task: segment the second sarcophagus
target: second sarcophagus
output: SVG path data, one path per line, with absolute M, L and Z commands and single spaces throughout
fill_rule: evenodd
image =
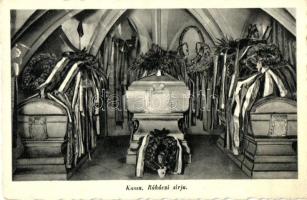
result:
M 242 166 L 243 171 L 254 178 L 297 178 L 297 111 L 296 102 L 289 99 L 278 97 L 267 97 L 256 102 L 250 112 L 250 128 L 248 132 L 244 137 L 244 146 Z

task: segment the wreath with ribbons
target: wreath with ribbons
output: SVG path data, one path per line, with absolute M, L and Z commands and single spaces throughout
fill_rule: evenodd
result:
M 174 171 L 175 169 L 176 164 L 177 160 L 177 153 L 178 149 L 177 142 L 175 138 L 167 135 L 170 131 L 165 129 L 159 130 L 155 129 L 155 130 L 150 132 L 150 136 L 147 147 L 145 152 L 144 163 L 145 167 L 154 171 L 156 171 L 160 168 L 166 167 L 167 171 Z
M 46 80 L 51 72 L 53 68 L 59 60 L 55 54 L 51 53 L 40 53 L 38 54 L 33 56 L 26 66 L 25 67 L 23 72 L 21 76 L 21 87 L 24 91 L 28 92 L 32 92 L 36 90 L 36 88 Z
M 211 70 L 213 66 L 213 62 L 212 53 L 209 45 L 205 43 L 205 40 L 203 35 L 200 29 L 196 26 L 192 25 L 185 28 L 182 32 L 179 38 L 179 44 L 178 51 L 181 56 L 184 56 L 183 48 L 185 45 L 188 50 L 189 48 L 187 43 L 183 41 L 184 37 L 189 30 L 194 29 L 197 33 L 199 37 L 201 40 L 200 42 L 196 42 L 195 47 L 195 48 L 197 55 L 193 58 L 190 60 L 186 59 L 187 71 L 188 74 L 199 72 L 207 72 L 207 73 Z

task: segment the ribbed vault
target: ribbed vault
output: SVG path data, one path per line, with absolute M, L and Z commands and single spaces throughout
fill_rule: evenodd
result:
M 39 10 L 33 13 L 12 38 L 12 47 L 18 45 L 23 46 L 20 57 L 21 63 L 21 70 L 27 62 L 47 38 L 63 23 L 83 11 L 84 10 L 53 10 L 43 11 Z M 207 33 L 213 45 L 217 38 L 221 38 L 225 36 L 236 38 L 236 33 L 230 19 L 217 9 L 187 9 L 188 13 L 197 20 Z M 96 55 L 105 37 L 117 21 L 128 11 L 124 9 L 116 9 L 114 10 L 104 10 L 99 22 L 95 30 L 92 34 L 89 44 L 86 46 L 90 54 Z M 295 36 L 295 18 L 292 11 L 285 9 L 265 9 L 262 10 L 275 19 L 287 29 L 291 33 Z M 132 16 L 127 18 L 134 27 L 139 35 L 140 41 L 143 47 L 142 51 L 145 51 L 153 41 L 152 37 L 141 20 Z M 183 27 L 173 36 L 172 40 L 168 45 L 168 49 L 174 48 L 175 41 Z

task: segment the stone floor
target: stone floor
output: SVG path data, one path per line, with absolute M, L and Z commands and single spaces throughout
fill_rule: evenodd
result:
M 129 141 L 129 137 L 125 136 L 118 136 L 114 137 L 110 137 L 99 141 L 97 149 L 92 156 L 92 160 L 86 163 L 72 176 L 71 180 L 114 180 L 118 179 L 122 180 L 133 179 L 159 179 L 158 174 L 145 171 L 143 178 L 135 178 L 135 165 L 129 165 L 125 163 L 125 156 Z M 184 175 L 171 175 L 167 174 L 164 179 L 247 179 L 248 177 L 236 166 L 234 162 L 227 157 L 222 151 L 217 148 L 216 143 L 216 136 L 200 135 L 189 135 L 188 140 L 192 153 L 192 163 L 186 166 L 185 167 Z

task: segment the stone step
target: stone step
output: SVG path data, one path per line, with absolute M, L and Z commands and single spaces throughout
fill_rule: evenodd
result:
M 254 162 L 250 160 L 247 158 L 246 157 L 243 161 L 242 165 L 243 165 L 249 169 L 249 170 L 258 171 L 297 171 L 297 163 L 295 162 L 279 162 L 281 163 L 273 162 L 264 162 L 260 163 Z
M 61 164 L 57 165 L 49 165 L 51 164 L 45 165 L 39 164 L 36 164 L 32 165 L 18 165 L 13 177 L 13 180 L 19 181 L 44 180 L 66 180 L 68 179 L 70 175 L 71 174 L 66 171 L 65 165 Z
M 285 170 L 279 171 L 253 171 L 245 166 L 246 165 L 242 165 L 242 170 L 249 176 L 253 178 L 260 179 L 294 179 L 298 178 L 298 174 L 297 171 L 289 171 Z
M 126 157 L 126 163 L 129 164 L 134 164 L 135 166 L 137 159 L 137 155 L 135 154 L 127 154 Z
M 281 162 L 279 163 L 288 162 L 297 162 L 297 156 L 295 155 L 278 155 L 274 156 L 268 155 L 253 155 L 250 153 L 246 151 L 245 150 L 244 154 L 247 158 L 254 161 L 255 162 L 263 163 L 264 162 Z
M 140 145 L 138 141 L 131 141 L 130 144 L 130 149 L 134 150 L 138 149 L 139 145 Z
M 44 165 L 51 164 L 64 164 L 64 157 L 52 157 L 48 158 L 21 158 L 17 159 L 16 163 L 17 167 L 19 165 L 33 165 L 46 164 Z
M 35 174 L 54 173 L 67 173 L 67 171 L 64 164 L 57 165 L 45 164 L 36 164 L 34 165 L 18 165 L 16 171 L 14 172 L 19 173 L 31 173 Z
M 54 180 L 66 180 L 68 179 L 67 174 L 50 174 L 52 173 L 44 174 L 37 174 L 29 173 L 30 174 L 25 173 L 17 174 L 19 173 L 15 174 L 14 173 L 13 180 L 16 181 L 30 181 L 47 180 L 49 181 Z
M 256 171 L 254 172 L 253 173 L 253 178 L 262 179 L 266 178 L 266 179 L 270 178 L 279 179 L 297 179 L 298 177 L 298 173 L 295 171 L 278 171 L 274 172 L 270 171 L 269 172 L 261 171 Z
M 297 141 L 292 138 L 253 138 L 250 136 L 245 136 L 244 148 L 245 150 L 246 151 L 252 155 L 279 156 L 287 155 L 288 156 L 295 156 L 296 154 L 293 144 L 293 142 Z

